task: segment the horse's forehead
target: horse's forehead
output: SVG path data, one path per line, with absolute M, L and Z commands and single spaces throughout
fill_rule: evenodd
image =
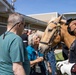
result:
M 49 27 L 52 28 L 56 26 L 54 23 L 51 23 L 48 25 L 48 29 Z

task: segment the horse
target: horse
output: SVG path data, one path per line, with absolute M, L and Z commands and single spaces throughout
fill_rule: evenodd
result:
M 68 48 L 70 48 L 70 47 L 72 43 L 75 39 L 75 37 L 70 35 L 67 30 L 67 26 L 68 27 L 65 23 L 65 20 L 62 19 L 62 16 L 59 17 L 55 19 L 55 20 L 50 22 L 47 26 L 45 30 L 43 35 L 39 44 L 40 51 L 43 53 L 49 48 L 54 46 L 57 45 L 60 41 L 61 43 L 61 41 L 65 43 Z
M 58 44 L 59 42 L 64 42 L 69 49 L 74 40 L 75 40 L 75 37 L 70 35 L 68 32 L 67 29 L 68 26 L 66 24 L 65 20 L 62 19 L 62 16 L 60 16 L 54 20 L 49 23 L 46 28 L 39 44 L 39 48 L 41 53 L 42 52 L 42 53 L 45 53 L 50 50 L 51 47 L 53 47 Z M 63 73 L 65 73 L 65 69 L 66 71 L 68 70 L 68 69 L 66 70 L 66 66 L 68 65 L 70 67 L 69 72 L 70 72 L 71 68 L 74 65 L 74 63 L 72 64 L 72 66 L 70 66 L 71 63 L 67 64 L 67 65 L 64 63 L 64 60 L 63 63 L 61 62 L 56 64 L 59 65 L 60 64 L 60 66 L 57 66 L 61 68 L 62 66 L 64 67 L 64 72 Z M 70 75 L 71 73 L 69 74 L 67 73 L 68 75 Z M 68 63 L 67 61 L 66 63 Z M 65 66 L 66 65 L 66 66 Z M 60 67 L 61 66 L 61 67 Z M 61 71 L 62 72 L 62 71 Z

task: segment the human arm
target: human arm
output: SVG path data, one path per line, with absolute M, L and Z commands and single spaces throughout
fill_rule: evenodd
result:
M 13 69 L 14 75 L 26 75 L 26 74 L 23 67 L 21 62 L 16 62 L 18 63 L 13 63 Z
M 47 62 L 48 68 L 49 73 L 52 73 L 51 66 L 49 62 Z
M 30 61 L 30 65 L 31 67 L 38 63 L 43 61 L 44 60 L 43 57 L 38 57 L 38 58 L 32 61 Z
M 18 73 L 20 72 L 24 74 L 20 74 L 22 75 L 26 75 L 25 72 L 27 71 L 24 72 L 23 64 L 25 61 L 24 57 L 24 53 L 23 42 L 21 42 L 20 38 L 18 41 L 18 37 L 17 39 L 15 39 L 12 43 L 10 47 L 10 57 L 13 65 L 12 66 L 13 73 L 16 75 L 21 75 Z
M 31 67 L 40 62 L 43 61 L 43 57 L 41 56 L 37 58 L 34 57 L 36 56 L 34 52 L 34 48 L 33 48 L 30 46 L 29 45 L 26 49 L 28 53 L 28 58 L 30 62 L 30 65 Z

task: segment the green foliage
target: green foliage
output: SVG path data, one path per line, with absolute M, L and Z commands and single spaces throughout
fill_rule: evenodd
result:
M 61 61 L 64 60 L 63 55 L 62 57 L 62 52 L 55 54 L 55 55 L 57 61 Z

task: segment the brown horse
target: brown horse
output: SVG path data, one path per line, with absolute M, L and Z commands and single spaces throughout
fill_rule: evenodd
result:
M 48 48 L 52 47 L 59 43 L 61 41 L 65 43 L 68 48 L 70 48 L 70 47 L 72 43 L 75 39 L 75 37 L 70 35 L 67 30 L 67 25 L 65 25 L 65 23 L 63 19 L 62 20 L 62 16 L 59 16 L 59 17 L 49 23 L 44 32 L 43 37 L 42 35 L 41 41 L 39 45 L 39 48 L 42 53 L 44 53 L 47 49 L 48 51 Z

